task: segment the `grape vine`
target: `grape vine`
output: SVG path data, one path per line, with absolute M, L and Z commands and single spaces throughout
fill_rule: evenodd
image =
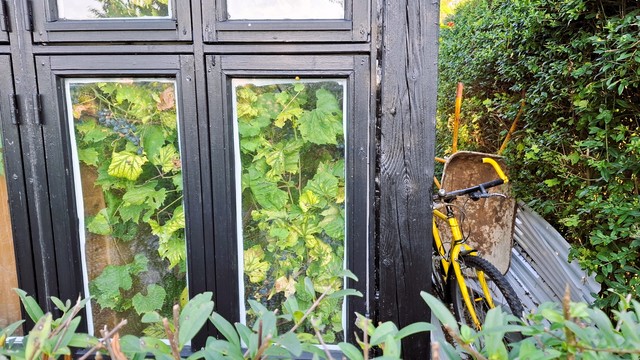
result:
M 343 86 L 337 81 L 297 82 L 259 86 L 245 85 L 236 88 L 237 119 L 242 172 L 242 220 L 243 224 L 245 292 L 247 300 L 257 300 L 268 308 L 283 307 L 284 314 L 297 306 L 290 303 L 294 299 L 302 307 L 310 305 L 312 299 L 305 290 L 309 285 L 319 292 L 335 292 L 342 288 L 341 274 L 344 265 L 345 209 L 344 125 L 342 108 Z M 330 343 L 342 340 L 342 299 L 329 299 L 319 307 L 316 315 L 324 325 L 324 340 Z M 304 282 L 303 278 L 311 279 L 311 285 Z M 312 331 L 308 323 L 305 330 Z
M 182 171 L 179 153 L 175 99 L 175 83 L 167 81 L 139 80 L 115 80 L 110 82 L 70 83 L 70 98 L 81 180 L 94 186 L 83 185 L 86 232 L 86 256 L 95 327 L 99 328 L 106 322 L 116 318 L 135 319 L 148 312 L 158 312 L 164 316 L 170 316 L 172 305 L 186 299 L 186 279 L 185 218 L 182 203 Z M 131 322 L 125 332 L 151 334 L 159 330 L 142 323 Z

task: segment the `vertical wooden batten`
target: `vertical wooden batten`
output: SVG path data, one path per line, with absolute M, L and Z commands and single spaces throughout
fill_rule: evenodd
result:
M 437 62 L 439 1 L 435 0 L 407 0 L 385 1 L 379 0 L 378 7 L 379 38 L 377 42 L 378 50 L 380 80 L 378 114 L 379 127 L 378 214 L 378 252 L 377 256 L 379 303 L 378 321 L 394 321 L 400 328 L 417 321 L 430 321 L 430 311 L 420 296 L 420 291 L 431 291 L 431 196 L 433 175 L 437 86 Z M 430 339 L 428 334 L 422 333 L 407 338 L 403 344 L 403 359 L 429 359 Z

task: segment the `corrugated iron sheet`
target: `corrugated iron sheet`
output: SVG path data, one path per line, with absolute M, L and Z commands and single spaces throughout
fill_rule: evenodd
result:
M 600 291 L 600 286 L 592 276 L 587 276 L 576 261 L 568 262 L 568 255 L 570 246 L 564 238 L 547 222 L 539 215 L 523 204 L 519 202 L 516 214 L 516 220 L 514 234 L 514 246 L 512 250 L 511 266 L 506 276 L 509 281 L 518 294 L 527 310 L 533 309 L 543 302 L 550 301 L 560 301 L 564 295 L 566 287 L 569 286 L 572 301 L 584 301 L 590 303 L 594 300 L 593 295 Z

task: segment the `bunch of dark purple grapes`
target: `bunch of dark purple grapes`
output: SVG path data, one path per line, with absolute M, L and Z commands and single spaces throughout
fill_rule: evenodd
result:
M 137 147 L 137 154 L 142 156 L 143 150 L 140 138 L 135 132 L 137 131 L 137 127 L 126 119 L 120 118 L 115 118 L 111 112 L 105 109 L 98 112 L 98 122 L 102 125 L 106 127 L 110 128 L 117 134 L 121 137 L 125 138 L 135 146 Z

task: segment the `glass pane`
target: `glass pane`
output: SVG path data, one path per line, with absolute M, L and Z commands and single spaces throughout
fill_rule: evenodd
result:
M 279 310 L 281 314 L 291 313 L 292 307 L 283 304 L 289 297 L 296 296 L 300 310 L 309 307 L 313 301 L 312 297 L 305 289 L 305 278 L 309 278 L 317 291 L 332 293 L 343 288 L 341 272 L 344 267 L 345 249 L 345 116 L 344 100 L 346 80 L 281 80 L 233 79 L 234 115 L 239 152 L 236 159 L 239 179 L 238 224 L 242 238 L 239 251 L 242 266 L 240 291 L 244 299 L 240 310 L 248 323 L 253 323 L 254 314 L 246 305 L 249 300 L 257 300 L 271 310 Z M 327 326 L 323 333 L 325 342 L 334 343 L 343 339 L 343 305 L 341 299 L 327 299 L 314 314 Z M 313 334 L 309 323 L 302 327 Z
M 59 19 L 70 20 L 105 19 L 130 18 L 168 18 L 172 15 L 171 0 L 57 0 L 58 15 Z
M 0 272 L 3 276 L 0 276 L 0 329 L 4 328 L 8 325 L 21 319 L 20 306 L 19 298 L 13 289 L 18 287 L 17 278 L 17 273 L 13 241 L 7 189 L 6 177 L 2 136 L 0 131 Z M 21 335 L 21 328 L 18 332 L 13 335 Z
M 344 19 L 345 15 L 344 4 L 344 0 L 227 0 L 227 7 L 228 19 L 233 20 L 249 19 L 256 20 L 265 20 L 270 19 L 274 20 L 285 19 Z
M 155 311 L 170 318 L 172 305 L 185 301 L 187 296 L 186 271 L 185 220 L 183 205 L 183 189 L 176 103 L 176 81 L 160 79 L 69 79 L 66 83 L 67 105 L 75 166 L 76 194 L 79 217 L 86 292 L 92 296 L 90 320 L 96 332 L 106 324 L 111 328 L 121 319 L 125 318 L 129 321 L 124 333 L 135 334 L 165 334 L 160 325 L 145 324 L 138 321 L 145 312 Z

